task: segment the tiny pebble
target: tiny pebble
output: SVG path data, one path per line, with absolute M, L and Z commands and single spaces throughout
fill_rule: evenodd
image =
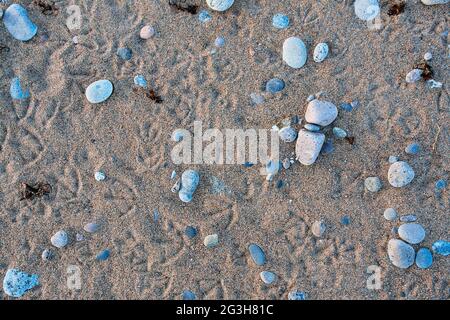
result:
M 446 188 L 447 186 L 447 182 L 443 179 L 439 179 L 435 184 L 435 189 L 438 191 L 440 191 Z
M 344 110 L 345 111 L 349 112 L 353 110 L 353 106 L 349 103 L 342 103 L 340 106 L 340 108 Z
M 387 208 L 384 212 L 384 218 L 389 221 L 393 221 L 397 219 L 397 213 L 395 209 L 391 208 Z
M 117 52 L 115 53 L 123 60 L 130 60 L 132 57 L 132 50 L 126 47 L 122 47 L 124 48 L 118 48 Z
M 215 46 L 218 47 L 223 47 L 225 44 L 225 39 L 222 37 L 217 37 L 215 40 Z
M 366 189 L 371 192 L 377 192 L 381 190 L 382 186 L 381 180 L 377 177 L 368 177 L 367 179 L 366 177 L 364 184 Z
M 408 154 L 414 155 L 420 152 L 420 145 L 417 143 L 411 143 L 405 148 L 405 152 Z
M 327 44 L 325 43 L 320 43 L 315 47 L 313 55 L 313 60 L 318 63 L 320 63 L 324 61 L 328 55 L 329 51 L 329 48 Z
M 155 35 L 155 29 L 151 26 L 145 25 L 147 26 L 142 27 L 140 31 L 140 38 L 146 40 L 150 39 L 151 38 Z
M 400 217 L 400 221 L 403 222 L 414 222 L 418 219 L 417 218 L 416 216 L 412 214 L 407 214 L 409 215 L 403 215 Z
M 347 136 L 347 132 L 344 130 L 338 127 L 334 127 L 333 130 L 333 134 L 338 138 L 342 139 L 346 137 Z
M 143 75 L 136 75 L 134 78 L 134 83 L 139 86 L 145 88 L 147 88 L 148 84 L 147 81 Z
M 261 248 L 261 247 L 256 244 L 250 244 L 248 249 L 252 258 L 252 259 L 256 265 L 260 266 L 264 265 L 266 261 L 266 257 L 264 252 Z
M 211 20 L 212 18 L 210 14 L 207 10 L 201 10 L 199 13 L 199 14 L 198 18 L 200 22 L 205 23 Z
M 110 251 L 108 249 L 104 249 L 106 250 L 103 250 L 99 253 L 97 254 L 96 259 L 96 260 L 100 261 L 104 261 L 108 259 L 110 256 Z
M 283 168 L 287 170 L 288 169 L 290 168 L 291 164 L 289 159 L 287 158 L 285 158 L 282 162 L 282 164 Z
M 196 228 L 195 228 L 191 226 L 187 226 L 185 230 L 185 232 L 186 236 L 190 239 L 194 238 L 197 234 L 197 232 Z
M 74 36 L 72 39 L 72 40 L 74 44 L 78 44 L 79 42 L 78 36 Z
M 285 88 L 285 84 L 283 80 L 276 78 L 272 78 L 274 79 L 270 79 L 266 84 L 266 91 L 273 94 L 281 91 Z
M 86 224 L 83 228 L 86 232 L 90 233 L 94 233 L 98 231 L 100 229 L 100 225 L 94 222 L 93 222 Z
M 349 225 L 351 220 L 350 221 L 350 217 L 348 216 L 343 216 L 341 219 L 341 223 L 344 225 Z
M 18 100 L 22 100 L 26 99 L 30 97 L 30 93 L 28 89 L 26 90 L 22 87 L 20 79 L 16 77 L 11 80 L 10 87 L 10 94 L 12 98 Z
M 416 258 L 415 262 L 417 266 L 418 267 L 422 269 L 427 269 L 432 265 L 433 261 L 433 257 L 431 251 L 427 248 L 420 248 L 416 254 Z
M 427 87 L 431 88 L 429 89 L 441 88 L 443 85 L 443 83 L 436 81 L 433 79 L 429 79 L 431 80 L 427 80 L 426 83 Z
M 53 253 L 50 249 L 47 249 L 43 250 L 43 251 L 41 255 L 42 260 L 47 261 L 53 260 L 52 259 L 54 255 Z
M 288 296 L 288 300 L 306 300 L 306 293 L 301 291 L 296 290 L 292 290 L 294 291 L 289 292 Z
M 425 52 L 424 59 L 424 60 L 429 61 L 432 59 L 432 54 L 431 52 L 427 52 L 426 54 Z
M 313 124 L 308 123 L 304 125 L 304 128 L 308 130 L 309 131 L 315 132 L 320 131 L 320 126 Z
M 263 104 L 265 100 L 264 96 L 261 95 L 256 93 L 251 93 L 250 96 L 251 100 L 253 104 L 258 105 Z
M 245 162 L 244 165 L 246 168 L 249 168 L 253 166 L 254 164 L 250 162 Z
M 85 93 L 86 97 L 89 102 L 94 104 L 103 102 L 107 100 L 112 94 L 114 89 L 112 83 L 108 80 L 104 79 L 93 82 L 86 89 Z
M 280 29 L 285 29 L 289 27 L 289 20 L 288 16 L 281 13 L 278 13 L 274 15 L 272 19 L 272 24 L 275 28 Z
M 419 69 L 413 69 L 407 74 L 405 79 L 407 83 L 412 83 L 416 82 L 422 78 L 422 76 L 423 70 Z
M 186 291 L 183 291 L 182 295 L 182 299 L 185 300 L 196 300 L 196 296 L 193 292 L 189 290 L 184 290 Z
M 68 241 L 68 237 L 67 233 L 63 230 L 61 230 L 57 232 L 51 237 L 51 244 L 58 248 L 61 248 L 67 245 Z
M 263 271 L 260 273 L 260 277 L 262 281 L 266 284 L 272 284 L 275 280 L 276 279 L 276 275 L 273 273 L 269 271 Z
M 311 229 L 312 232 L 314 236 L 318 237 L 322 237 L 326 229 L 326 226 L 323 220 L 319 220 L 321 221 L 315 221 L 312 226 Z
M 213 235 L 209 235 L 204 238 L 204 245 L 209 248 L 211 248 L 217 245 L 219 240 L 218 239 L 218 235 L 216 234 L 211 234 Z
M 398 161 L 400 159 L 396 156 L 389 156 L 388 161 L 391 165 L 392 164 Z
M 76 241 L 79 242 L 83 241 L 84 240 L 84 236 L 82 234 L 78 233 L 76 235 Z
M 390 165 L 388 172 L 388 180 L 390 184 L 394 187 L 403 187 L 407 185 L 414 179 L 415 175 L 414 171 L 411 166 L 407 163 L 403 161 L 398 161 Z
M 279 136 L 281 140 L 287 143 L 294 142 L 297 137 L 297 131 L 292 127 L 283 127 L 279 132 Z
M 101 181 L 105 180 L 106 178 L 106 177 L 105 173 L 101 171 L 97 171 L 96 173 L 95 171 L 95 177 L 96 181 L 100 182 Z

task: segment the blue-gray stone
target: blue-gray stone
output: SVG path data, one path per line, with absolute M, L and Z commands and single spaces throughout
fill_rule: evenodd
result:
M 185 290 L 182 294 L 182 299 L 185 300 L 196 300 L 196 296 L 193 292 L 189 290 Z
M 320 152 L 323 154 L 328 154 L 333 152 L 334 150 L 334 146 L 332 140 L 328 140 L 323 144 L 322 148 Z
M 185 232 L 186 236 L 190 239 L 194 238 L 197 234 L 197 232 L 196 228 L 195 228 L 191 226 L 187 226 L 185 230 Z
M 439 179 L 435 184 L 435 189 L 438 191 L 440 191 L 446 188 L 447 186 L 447 182 L 443 179 Z
M 349 225 L 351 221 L 350 217 L 348 216 L 343 216 L 341 219 L 341 223 L 344 225 Z
M 272 78 L 274 79 L 270 79 L 266 84 L 266 91 L 273 94 L 279 92 L 285 88 L 285 84 L 283 80 L 276 78 Z
M 215 40 L 215 46 L 218 47 L 223 47 L 225 44 L 225 39 L 222 37 L 217 37 Z
M 7 8 L 4 14 L 3 21 L 4 24 L 9 33 L 16 39 L 22 41 L 28 41 L 36 35 L 38 27 L 31 21 L 25 8 L 18 4 L 13 4 Z
M 272 284 L 275 280 L 276 279 L 276 275 L 273 273 L 269 271 L 263 271 L 260 273 L 260 277 L 262 281 L 266 284 Z
M 412 246 L 398 239 L 391 239 L 388 243 L 388 255 L 391 262 L 397 267 L 404 269 L 408 268 L 414 264 L 415 258 L 415 252 Z
M 398 161 L 390 165 L 388 172 L 388 180 L 390 184 L 394 187 L 403 187 L 407 185 L 414 179 L 415 175 L 414 171 L 411 166 L 407 163 L 403 161 Z
M 394 221 L 397 217 L 397 213 L 395 209 L 391 208 L 387 208 L 384 212 L 384 218 L 389 221 Z
M 272 24 L 275 28 L 280 29 L 284 29 L 288 27 L 289 25 L 289 19 L 287 15 L 280 13 L 278 13 L 274 15 L 272 19 Z
M 132 57 L 132 50 L 126 47 L 122 47 L 124 48 L 118 48 L 117 52 L 115 53 L 123 60 L 130 60 Z
M 366 21 L 372 20 L 377 17 L 380 13 L 380 7 L 378 1 L 379 0 L 356 0 L 354 4 L 354 7 L 355 13 L 359 19 Z
M 97 232 L 100 228 L 100 225 L 94 222 L 93 222 L 86 224 L 83 229 L 87 232 L 89 233 L 93 233 Z
M 113 84 L 108 80 L 104 79 L 93 82 L 87 88 L 85 93 L 86 97 L 90 103 L 100 103 L 105 101 L 110 97 L 113 92 Z
M 407 214 L 409 215 L 403 215 L 400 217 L 400 221 L 403 222 L 413 222 L 417 220 L 417 217 L 416 216 L 412 214 Z
M 302 291 L 294 290 L 290 292 L 289 292 L 288 296 L 288 300 L 306 300 L 306 293 Z
M 304 125 L 304 128 L 309 131 L 314 132 L 320 131 L 320 126 L 313 124 L 308 123 Z
M 344 130 L 338 127 L 334 127 L 333 130 L 332 129 L 334 135 L 338 138 L 342 139 L 346 137 L 347 136 L 347 132 Z
M 102 171 L 99 171 L 95 172 L 94 176 L 96 181 L 100 182 L 101 181 L 105 180 L 106 178 L 106 174 Z
M 148 83 L 147 82 L 147 81 L 143 75 L 136 75 L 134 78 L 134 83 L 139 86 L 145 88 L 147 88 Z
M 414 223 L 407 223 L 401 225 L 398 230 L 398 233 L 400 237 L 401 238 L 407 242 L 411 244 L 417 244 L 423 241 L 425 237 L 426 233 L 424 229 L 420 224 Z
M 342 103 L 340 106 L 340 108 L 344 110 L 345 111 L 349 112 L 353 110 L 353 106 L 349 103 Z
M 41 255 L 42 260 L 46 261 L 50 261 L 53 257 L 54 255 L 52 251 L 48 249 L 47 249 L 43 250 L 43 251 Z
M 320 43 L 315 47 L 314 51 L 313 56 L 314 61 L 319 63 L 324 61 L 328 55 L 329 51 L 329 48 L 327 44 L 325 43 Z
M 438 240 L 432 244 L 432 249 L 434 253 L 444 256 L 448 256 L 450 253 L 450 242 L 448 241 L 442 240 Z
M 307 50 L 306 46 L 302 40 L 296 37 L 290 37 L 284 41 L 283 46 L 283 61 L 289 66 L 293 68 L 300 68 L 304 66 L 307 60 Z
M 206 0 L 207 3 L 210 8 L 216 11 L 220 11 L 220 12 L 228 10 L 233 4 L 234 2 L 234 0 Z
M 97 254 L 96 259 L 96 260 L 100 261 L 104 261 L 108 259 L 110 256 L 110 251 L 107 249 L 104 250 Z
M 3 282 L 3 291 L 9 296 L 17 298 L 22 297 L 25 293 L 33 288 L 39 284 L 39 276 L 34 274 L 29 274 L 22 271 L 18 269 L 8 269 Z
M 18 77 L 16 77 L 11 80 L 10 89 L 10 94 L 12 98 L 12 99 L 21 100 L 26 99 L 30 97 L 30 93 L 29 90 L 24 90 L 21 85 L 20 80 Z
M 208 11 L 206 10 L 201 10 L 198 17 L 200 22 L 205 23 L 211 20 L 212 18 Z
M 282 141 L 289 143 L 295 141 L 295 140 L 297 137 L 297 132 L 294 128 L 289 126 L 290 127 L 285 127 L 280 130 L 279 132 L 279 136 Z
M 392 164 L 398 161 L 399 160 L 397 156 L 389 156 L 388 161 L 391 165 Z
M 250 96 L 252 103 L 256 105 L 260 105 L 260 104 L 264 103 L 265 99 L 262 95 L 255 93 L 251 93 Z
M 430 267 L 432 265 L 433 261 L 433 257 L 431 251 L 427 248 L 420 248 L 416 254 L 416 258 L 415 262 L 418 267 L 422 269 L 426 269 Z
M 405 152 L 408 154 L 414 155 L 420 152 L 420 145 L 417 143 L 411 143 L 405 148 Z
M 193 194 L 197 188 L 197 187 L 199 183 L 199 175 L 197 171 L 193 170 L 187 170 L 183 172 L 181 179 L 181 188 L 179 192 L 179 198 L 184 202 L 188 202 L 192 201 Z
M 248 249 L 253 260 L 258 266 L 260 266 L 264 265 L 266 261 L 266 257 L 264 251 L 256 244 L 250 244 Z
M 58 248 L 61 248 L 67 245 L 68 241 L 68 234 L 63 230 L 61 230 L 57 232 L 51 237 L 51 244 Z

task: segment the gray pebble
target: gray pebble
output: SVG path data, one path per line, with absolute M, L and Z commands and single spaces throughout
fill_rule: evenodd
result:
M 310 124 L 308 123 L 304 125 L 304 128 L 309 131 L 314 132 L 320 131 L 320 126 L 312 124 Z
M 51 261 L 54 256 L 53 252 L 49 249 L 45 249 L 45 251 L 44 249 L 41 256 L 42 260 L 47 261 Z
M 63 230 L 60 230 L 51 237 L 51 244 L 58 248 L 61 248 L 67 245 L 68 241 L 68 237 L 67 233 Z
M 289 143 L 295 141 L 295 140 L 297 137 L 297 132 L 294 128 L 290 127 L 283 127 L 279 132 L 279 136 L 282 141 Z
M 316 161 L 319 154 L 321 150 L 325 140 L 325 134 L 317 132 L 311 132 L 303 129 L 299 131 L 295 150 L 298 161 L 304 165 L 311 165 Z
M 398 161 L 400 159 L 396 156 L 389 156 L 388 162 L 391 164 L 392 164 Z
M 260 273 L 260 277 L 262 281 L 266 284 L 272 284 L 276 279 L 276 275 L 273 273 L 269 271 L 263 271 Z
M 254 244 L 250 244 L 248 249 L 253 260 L 258 266 L 261 266 L 265 264 L 266 260 L 266 258 L 264 252 L 258 245 Z
M 415 175 L 414 171 L 411 166 L 407 163 L 403 161 L 399 161 L 392 164 L 391 165 L 388 171 L 388 180 L 390 184 L 394 187 L 403 187 L 409 184 L 413 180 Z
M 426 233 L 424 229 L 420 224 L 414 223 L 407 223 L 400 226 L 398 231 L 400 238 L 411 244 L 417 244 L 423 241 L 425 237 Z
M 333 130 L 333 134 L 338 138 L 342 139 L 346 137 L 347 136 L 347 132 L 344 130 L 338 127 L 334 127 Z
M 389 221 L 393 221 L 397 219 L 397 212 L 392 208 L 387 208 L 384 212 L 384 218 Z
M 290 292 L 289 292 L 288 296 L 288 300 L 306 300 L 306 293 L 302 291 L 294 290 Z
M 367 179 L 366 177 L 364 184 L 366 189 L 371 192 L 377 192 L 381 190 L 382 186 L 381 180 L 377 177 L 368 177 Z
M 204 245 L 209 248 L 211 248 L 217 245 L 219 240 L 218 239 L 218 235 L 216 234 L 211 234 L 213 235 L 209 235 L 204 238 Z
M 405 79 L 407 83 L 412 83 L 416 82 L 422 78 L 422 76 L 423 70 L 419 69 L 413 69 L 407 74 Z
M 305 115 L 305 120 L 309 123 L 316 124 L 322 126 L 326 126 L 332 123 L 336 118 L 338 114 L 338 110 L 336 106 L 332 103 L 327 101 L 323 101 L 316 99 L 308 103 L 307 109 Z
M 90 233 L 94 233 L 98 231 L 100 229 L 100 225 L 96 223 L 92 222 L 87 224 L 82 228 L 87 232 Z
M 391 239 L 388 243 L 388 255 L 390 260 L 394 266 L 404 269 L 408 268 L 414 264 L 415 258 L 415 252 L 412 246 L 398 239 Z
M 413 222 L 417 220 L 417 217 L 416 216 L 412 214 L 407 214 L 409 215 L 403 215 L 400 217 L 400 221 L 403 222 Z
M 291 164 L 289 158 L 285 158 L 282 162 L 282 164 L 283 168 L 287 170 L 288 169 L 290 168 Z

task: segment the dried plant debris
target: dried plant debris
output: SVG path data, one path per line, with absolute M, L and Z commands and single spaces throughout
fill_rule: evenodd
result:
M 52 188 L 51 188 L 50 184 L 40 182 L 33 186 L 29 185 L 31 184 L 23 183 L 21 185 L 20 196 L 20 201 L 25 200 L 33 200 L 36 198 L 40 198 L 51 193 Z
M 344 138 L 349 144 L 354 145 L 355 138 L 353 137 L 346 137 Z
M 40 8 L 42 13 L 45 15 L 55 15 L 58 13 L 58 9 L 55 5 L 53 1 L 41 0 L 33 0 L 32 3 Z
M 162 103 L 163 101 L 162 97 L 156 94 L 156 93 L 153 89 L 149 89 L 147 92 L 144 88 L 133 88 L 133 92 L 137 93 L 143 91 L 144 91 L 145 96 L 150 99 L 156 103 Z
M 398 3 L 392 4 L 389 8 L 388 13 L 386 13 L 390 16 L 395 16 L 400 14 L 403 13 L 406 5 L 406 2 L 400 2 Z
M 423 71 L 422 73 L 422 77 L 425 81 L 433 79 L 433 71 L 431 67 L 428 63 L 424 62 L 415 66 L 415 69 L 419 69 Z
M 197 14 L 199 6 L 191 4 L 186 4 L 186 0 L 169 0 L 169 5 L 171 6 L 177 10 L 181 11 L 188 12 L 194 15 Z

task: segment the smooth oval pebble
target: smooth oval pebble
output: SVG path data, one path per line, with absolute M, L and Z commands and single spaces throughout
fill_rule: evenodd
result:
M 111 95 L 113 92 L 113 85 L 109 80 L 103 79 L 104 80 L 99 80 L 92 83 L 87 87 L 86 92 L 86 97 L 89 102 L 94 104 L 103 102 L 107 100 Z
M 439 179 L 435 184 L 435 189 L 438 191 L 445 189 L 447 186 L 447 182 L 443 179 Z
M 225 11 L 227 10 L 233 5 L 234 1 L 235 0 L 206 0 L 208 6 L 212 9 L 216 11 Z
M 216 38 L 214 43 L 216 47 L 223 47 L 225 44 L 225 39 L 222 37 L 218 37 Z
M 311 123 L 322 126 L 326 126 L 332 123 L 337 117 L 338 113 L 338 109 L 333 103 L 316 99 L 310 102 L 309 101 L 306 111 L 305 116 L 305 120 L 309 123 Z
M 200 22 L 205 23 L 211 20 L 212 18 L 208 11 L 206 10 L 201 10 L 199 13 L 199 14 L 198 18 Z
M 218 239 L 218 235 L 216 234 L 211 234 L 213 235 L 209 235 L 204 238 L 204 245 L 209 248 L 213 247 L 217 245 L 219 240 Z
M 392 164 L 391 165 L 388 171 L 388 180 L 390 184 L 394 187 L 403 187 L 409 184 L 413 180 L 415 175 L 414 171 L 411 166 L 407 163 L 403 161 L 399 161 Z
M 389 221 L 393 221 L 397 219 L 397 213 L 395 209 L 391 208 L 387 208 L 384 212 L 384 218 Z
M 287 15 L 280 13 L 278 13 L 274 15 L 272 19 L 272 24 L 275 28 L 280 29 L 284 29 L 288 27 L 289 25 L 289 19 Z
M 326 226 L 323 220 L 319 220 L 314 222 L 311 228 L 311 230 L 314 236 L 318 237 L 322 237 L 326 229 Z
M 414 155 L 420 152 L 420 145 L 417 143 L 411 143 L 405 148 L 405 152 L 408 154 Z
M 344 130 L 338 127 L 334 127 L 333 130 L 333 134 L 338 138 L 342 139 L 346 137 L 347 137 L 347 132 Z
M 397 239 L 391 239 L 388 243 L 388 255 L 390 260 L 394 266 L 404 269 L 406 269 L 413 265 L 415 260 L 415 252 L 413 247 L 401 240 Z
M 82 228 L 87 232 L 90 233 L 94 233 L 98 231 L 100 229 L 100 225 L 96 223 L 92 222 L 87 224 Z
M 328 139 L 323 145 L 323 146 L 320 152 L 322 154 L 328 154 L 333 152 L 334 150 L 334 145 L 332 140 L 330 139 Z
M 296 157 L 299 162 L 304 165 L 309 165 L 313 164 L 316 160 L 321 150 L 325 140 L 325 134 L 318 132 L 311 132 L 303 129 L 299 131 L 296 144 Z
M 320 126 L 314 124 L 310 124 L 308 123 L 304 125 L 304 128 L 309 131 L 315 132 L 320 131 Z
M 63 230 L 61 230 L 57 232 L 51 237 L 51 244 L 58 248 L 61 248 L 67 245 L 68 241 L 68 237 L 67 233 Z
M 266 91 L 273 94 L 282 91 L 285 87 L 285 83 L 283 80 L 276 78 L 272 78 L 274 79 L 270 79 L 266 84 Z
M 377 177 L 368 177 L 367 179 L 366 177 L 364 184 L 366 189 L 371 192 L 378 192 L 380 189 L 381 191 L 382 185 L 381 180 Z
M 271 284 L 275 281 L 276 277 L 276 276 L 273 272 L 267 271 L 263 271 L 260 273 L 260 277 L 262 281 L 266 284 Z
M 18 269 L 8 269 L 4 278 L 3 283 L 3 292 L 9 296 L 17 298 L 21 297 L 28 291 L 32 289 L 39 284 L 39 276 L 35 274 L 29 274 Z
M 110 251 L 108 249 L 104 249 L 106 250 L 103 250 L 99 253 L 97 254 L 96 259 L 96 260 L 100 261 L 104 261 L 108 259 L 110 256 Z
M 193 194 L 197 188 L 197 187 L 199 183 L 199 175 L 197 171 L 188 169 L 190 170 L 188 170 L 184 171 L 181 177 L 181 188 L 179 192 L 179 198 L 184 202 L 190 202 L 192 199 Z
M 407 83 L 412 83 L 416 82 L 422 78 L 422 76 L 423 70 L 419 69 L 413 69 L 406 75 L 405 79 Z
M 432 244 L 432 249 L 434 253 L 444 256 L 448 256 L 450 253 L 450 242 L 448 241 L 442 240 L 438 240 Z
M 380 7 L 378 1 L 379 0 L 356 0 L 354 4 L 355 13 L 360 20 L 368 21 L 373 19 L 379 15 L 380 13 Z
M 185 300 L 196 300 L 196 296 L 193 292 L 189 290 L 184 290 L 186 291 L 183 291 L 182 295 L 182 299 Z
M 249 247 L 249 251 L 252 258 L 256 265 L 261 266 L 265 264 L 266 260 L 266 258 L 263 250 L 256 244 L 250 244 Z
M 36 35 L 38 29 L 36 25 L 31 21 L 25 8 L 18 4 L 13 4 L 7 8 L 4 14 L 3 21 L 4 24 L 9 33 L 16 39 L 22 41 L 28 41 Z
M 428 5 L 434 5 L 441 4 L 445 4 L 450 2 L 450 0 L 421 0 L 423 4 Z
M 155 35 L 155 31 L 153 27 L 147 25 L 143 27 L 142 27 L 140 31 L 140 38 L 146 40 L 147 40 L 154 36 Z
M 14 77 L 11 81 L 10 88 L 10 94 L 12 98 L 12 99 L 21 100 L 26 99 L 30 97 L 30 93 L 29 90 L 24 90 L 21 85 L 20 79 L 18 77 Z
M 289 143 L 295 141 L 295 140 L 297 137 L 297 131 L 292 127 L 283 127 L 279 132 L 279 136 L 282 141 Z
M 320 43 L 314 48 L 313 58 L 315 62 L 320 63 L 324 61 L 328 55 L 329 51 L 329 47 L 328 47 L 327 43 Z
M 420 248 L 417 253 L 415 262 L 417 266 L 418 267 L 422 269 L 426 269 L 430 267 L 432 265 L 433 261 L 433 257 L 431 251 L 427 248 Z
M 296 290 L 292 290 L 294 291 L 289 292 L 288 296 L 288 300 L 306 300 L 306 293 L 301 291 Z
M 307 60 L 307 51 L 306 46 L 302 40 L 296 37 L 290 37 L 284 41 L 283 46 L 283 54 L 282 52 L 283 60 L 287 65 L 293 68 L 300 68 L 304 66 Z
M 411 244 L 417 244 L 423 241 L 425 237 L 426 233 L 424 229 L 420 224 L 414 223 L 407 223 L 401 225 L 398 230 L 398 233 L 400 237 L 401 238 L 405 241 Z

